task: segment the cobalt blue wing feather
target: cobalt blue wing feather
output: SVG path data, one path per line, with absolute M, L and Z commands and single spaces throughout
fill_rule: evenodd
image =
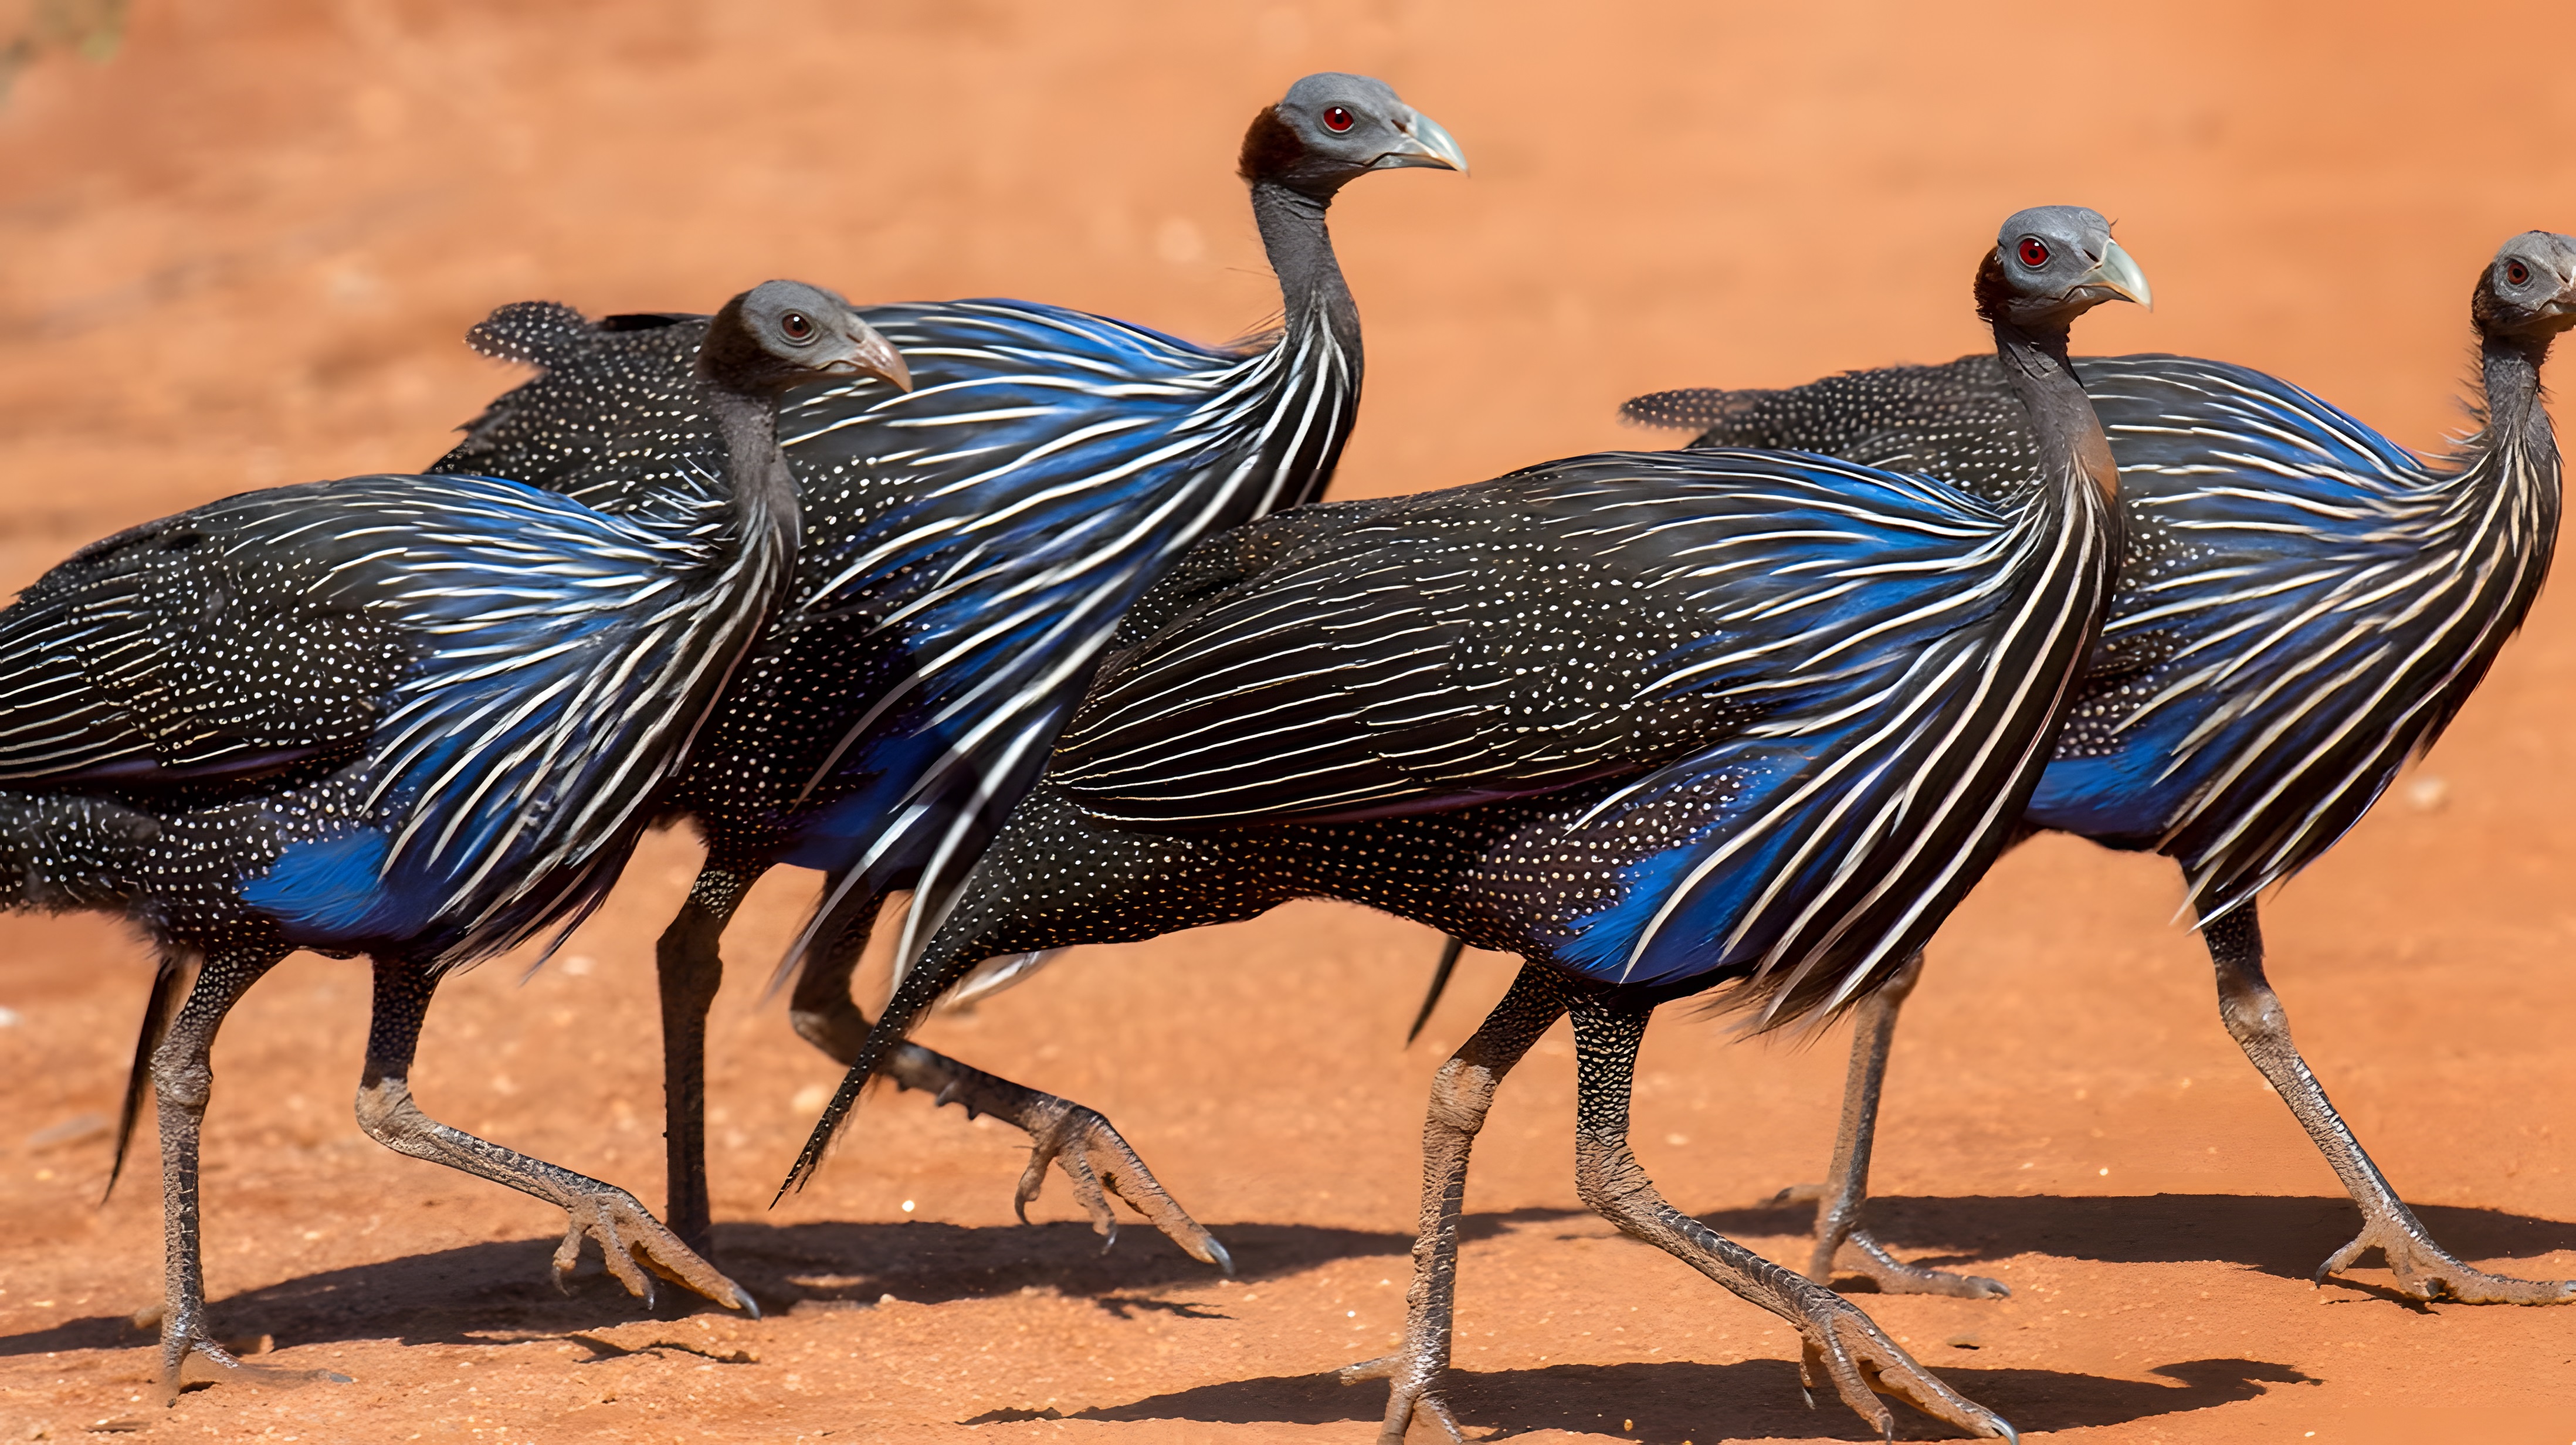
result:
M 596 904 L 758 617 L 709 602 L 743 596 L 713 574 L 750 565 L 740 555 L 599 514 L 558 495 L 486 478 L 364 477 L 237 498 L 199 514 L 231 558 L 295 557 L 312 596 L 379 620 L 406 656 L 381 697 L 364 752 L 336 774 L 354 790 L 336 826 L 280 818 L 299 839 L 242 892 L 300 942 L 344 946 L 370 940 L 440 939 L 439 961 L 456 965 L 507 947 Z
M 1940 483 L 1814 459 L 1721 451 L 1591 456 L 1452 491 L 1374 504 L 1306 546 L 1290 542 L 1233 582 L 1181 574 L 1165 586 L 1190 600 L 1149 599 L 1060 742 L 1051 781 L 1089 815 L 1164 832 L 1448 812 L 1517 797 L 1598 793 L 1561 834 L 1566 857 L 1611 857 L 1641 839 L 1672 838 L 1622 871 L 1622 895 L 1575 922 L 1557 961 L 1600 977 L 1648 985 L 1721 973 L 1752 977 L 1793 1010 L 1837 1004 L 1864 978 L 1905 955 L 1994 855 L 2045 759 L 2045 732 L 2091 636 L 2110 561 L 2095 531 L 2011 518 Z M 1291 514 L 1254 531 L 1289 531 L 1305 521 Z
M 2132 555 L 2104 630 L 2103 655 L 2032 810 L 2036 823 L 2132 826 L 2184 865 L 2200 915 L 2213 917 L 2316 858 L 2360 818 L 2408 758 L 2431 746 L 2526 612 L 2554 547 L 2556 478 L 2532 476 L 2517 451 L 2487 449 L 2465 470 L 2437 470 L 2306 391 L 2248 369 L 2172 356 L 2088 362 L 2088 384 L 2122 467 L 2124 497 L 2150 547 Z
M 2432 743 L 2526 613 L 2555 544 L 2557 485 L 2502 449 L 2467 447 L 2467 465 L 2435 468 L 2304 390 L 2250 369 L 2186 357 L 2152 354 L 2076 360 L 2121 469 L 2129 548 L 2099 649 L 2031 806 L 2033 824 L 2172 855 L 2184 866 L 2199 915 L 2212 918 L 2315 860 L 2367 810 L 2406 760 Z M 2027 494 L 2032 441 L 1990 355 L 1942 365 L 1856 373 L 1778 392 L 1684 393 L 1639 399 L 1640 413 L 1709 422 L 1702 443 L 1805 446 L 1873 463 L 1896 456 L 2001 502 Z

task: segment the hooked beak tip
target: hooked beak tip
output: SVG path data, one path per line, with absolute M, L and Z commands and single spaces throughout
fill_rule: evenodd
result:
M 901 392 L 911 392 L 914 384 L 908 368 L 899 351 L 884 338 L 871 330 L 854 355 L 853 364 L 862 374 L 873 375 L 887 382 Z
M 1441 125 L 1417 111 L 1408 113 L 1398 128 L 1411 146 L 1386 154 L 1377 164 L 1381 166 L 1423 166 L 1447 169 L 1463 174 L 1469 173 L 1469 166 L 1462 147 Z
M 2081 284 L 2099 288 L 2112 296 L 2138 304 L 2152 311 L 2154 306 L 2152 290 L 2143 271 L 2129 254 L 2114 240 L 2107 244 L 2103 258 Z

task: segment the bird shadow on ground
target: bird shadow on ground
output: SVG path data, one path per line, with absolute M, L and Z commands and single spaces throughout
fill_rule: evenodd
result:
M 1797 1366 L 1786 1360 L 1754 1360 L 1725 1365 L 1673 1362 L 1559 1366 L 1487 1373 L 1451 1371 L 1444 1395 L 1463 1425 L 1499 1431 L 1491 1439 L 1549 1429 L 1615 1433 L 1652 1445 L 1780 1436 L 1875 1440 L 1877 1434 L 1825 1392 L 1810 1411 L 1801 1394 Z M 2145 1381 L 2033 1369 L 1946 1367 L 1938 1372 L 1946 1382 L 2026 1431 L 2100 1426 L 2205 1409 L 2263 1395 L 2267 1386 L 2316 1383 L 2289 1366 L 2243 1359 L 2204 1359 L 2161 1366 Z M 1344 1386 L 1327 1374 L 1253 1379 L 1206 1386 L 1058 1417 L 1051 1412 L 1003 1411 L 961 1422 L 970 1425 L 1039 1418 L 1112 1421 L 1187 1420 L 1214 1423 L 1325 1424 L 1380 1419 L 1387 1393 L 1382 1385 Z M 1897 1404 L 1900 1438 L 1956 1438 L 1955 1430 Z
M 1867 1219 L 1877 1239 L 1917 1263 L 1949 1268 L 2028 1253 L 2115 1263 L 2230 1261 L 2274 1275 L 2307 1280 L 2327 1257 L 2360 1229 L 2360 1213 L 2348 1198 L 2162 1194 L 2145 1196 L 1873 1197 Z M 2464 1261 L 2513 1259 L 2576 1249 L 2576 1224 L 2477 1207 L 2418 1205 L 2414 1210 L 2431 1235 Z M 1705 1212 L 1702 1222 L 1727 1235 L 1805 1235 L 1813 1229 L 1814 1204 L 1766 1204 Z
M 927 1305 L 1038 1290 L 1089 1301 L 1108 1313 L 1219 1317 L 1222 1307 L 1167 1297 L 1216 1285 L 1223 1277 L 1133 1221 L 1110 1252 L 1083 1223 L 981 1227 L 821 1222 L 790 1225 L 731 1223 L 717 1227 L 720 1264 L 769 1311 L 868 1308 L 885 1295 Z M 406 1343 L 472 1343 L 573 1333 L 717 1307 L 666 1284 L 658 1311 L 632 1299 L 600 1270 L 593 1250 L 568 1296 L 551 1285 L 552 1238 L 529 1238 L 434 1251 L 297 1277 L 214 1301 L 213 1322 L 221 1337 L 269 1335 L 298 1344 L 395 1337 Z M 2302 1280 L 2357 1227 L 2354 1207 L 2344 1198 L 2160 1195 L 2117 1197 L 1883 1197 L 1871 1201 L 1871 1222 L 1884 1242 L 1936 1267 L 2035 1253 L 2116 1263 L 2226 1260 Z M 1216 1226 L 1244 1282 L 1292 1275 L 1338 1259 L 1405 1256 L 1413 1240 L 1399 1232 L 1240 1222 Z M 2417 1211 L 2429 1230 L 2465 1259 L 2500 1259 L 2576 1248 L 2576 1224 L 2477 1208 L 2428 1206 Z M 58 1351 L 139 1348 L 152 1334 L 121 1315 L 92 1315 L 0 1339 L 0 1358 Z M 1725 1234 L 1755 1237 L 1801 1236 L 1812 1226 L 1812 1205 L 1718 1209 L 1700 1217 Z M 1460 1228 L 1462 1243 L 1488 1239 L 1519 1226 L 1597 1220 L 1585 1209 L 1530 1208 L 1468 1214 Z M 1701 1368 L 1644 1364 L 1620 1369 Z
M 717 1226 L 718 1263 L 767 1311 L 869 1308 L 887 1294 L 915 1304 L 995 1297 L 1033 1289 L 1091 1301 L 1111 1313 L 1155 1312 L 1207 1318 L 1218 1311 L 1161 1295 L 1222 1283 L 1221 1272 L 1186 1256 L 1147 1226 L 1130 1222 L 1112 1251 L 1083 1223 L 966 1227 L 924 1222 L 873 1224 L 823 1222 L 780 1226 L 751 1223 Z M 604 1274 L 591 1248 L 568 1296 L 550 1282 L 554 1238 L 534 1238 L 470 1245 L 304 1275 L 212 1301 L 213 1326 L 221 1337 L 268 1335 L 301 1345 L 359 1338 L 456 1343 L 554 1335 L 718 1307 L 665 1283 L 658 1310 L 635 1300 Z M 1405 1255 L 1413 1240 L 1404 1233 L 1234 1222 L 1215 1230 L 1233 1254 L 1239 1282 L 1294 1274 L 1340 1258 Z M 0 1339 L 0 1358 L 64 1350 L 138 1348 L 154 1336 L 127 1317 L 96 1314 Z M 1469 1220 L 1465 1238 L 1484 1238 L 1509 1226 L 1510 1215 Z

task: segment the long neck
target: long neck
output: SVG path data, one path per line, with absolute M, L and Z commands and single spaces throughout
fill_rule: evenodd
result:
M 2481 337 L 2481 377 L 2486 425 L 2470 446 L 2472 464 L 2486 456 L 2509 453 L 2526 464 L 2533 473 L 2556 477 L 2558 458 L 2552 427 L 2540 399 L 2539 371 L 2549 348 L 2549 338 L 2490 334 Z
M 791 472 L 778 446 L 775 402 L 771 399 L 710 387 L 713 408 L 727 451 L 727 490 L 742 550 L 761 566 L 768 586 L 783 586 L 783 575 L 793 558 L 800 532 L 798 499 Z
M 2117 504 L 2117 470 L 2100 422 L 2069 362 L 2067 327 L 2028 328 L 1998 319 L 1993 328 L 2005 378 L 2026 409 L 2044 467 L 2053 472 L 2064 466 L 2070 475 L 2045 479 L 2090 483 L 2105 503 Z
M 1333 251 L 1326 222 L 1329 198 L 1317 198 L 1266 178 L 1251 184 L 1252 205 L 1270 262 L 1282 289 L 1285 324 L 1292 339 L 1317 321 L 1329 328 L 1339 349 L 1347 356 L 1354 381 L 1359 373 L 1362 354 L 1358 313 Z

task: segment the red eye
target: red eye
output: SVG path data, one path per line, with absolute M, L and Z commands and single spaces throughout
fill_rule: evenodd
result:
M 782 331 L 792 341 L 800 342 L 810 338 L 814 333 L 814 327 L 808 318 L 799 312 L 789 311 L 782 315 L 780 323 Z
M 2519 286 L 2525 284 L 2530 278 L 2529 269 L 2522 261 L 2516 260 L 2507 262 L 2504 273 L 2510 285 Z
M 2026 236 L 2019 241 L 2018 250 L 2019 258 L 2027 266 L 2034 268 L 2044 267 L 2050 259 L 2050 251 L 2045 242 L 2034 236 Z
M 1354 117 L 1347 109 L 1337 106 L 1326 108 L 1322 115 L 1323 124 L 1330 130 L 1336 133 L 1347 132 L 1354 125 Z

